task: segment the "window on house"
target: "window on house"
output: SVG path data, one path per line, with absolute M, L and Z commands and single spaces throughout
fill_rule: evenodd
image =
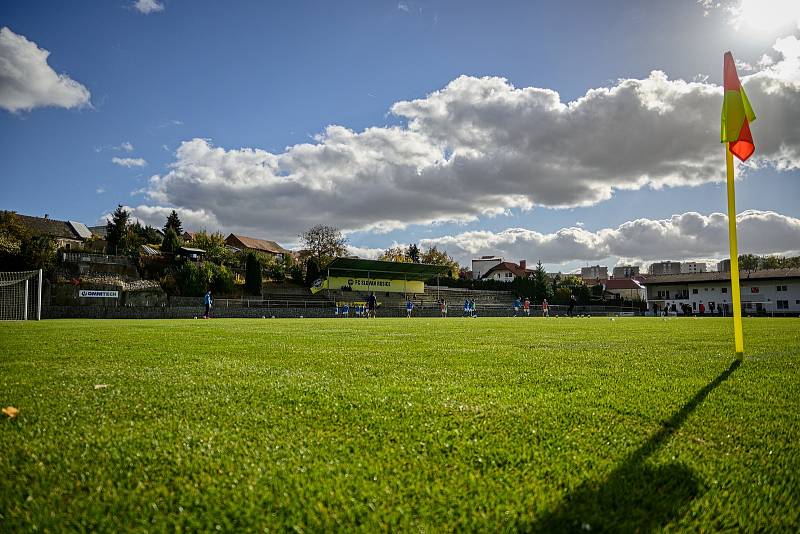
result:
M 721 293 L 726 293 L 728 292 L 728 288 L 726 287 L 722 287 L 721 289 Z
M 777 309 L 788 309 L 788 300 L 778 300 L 776 301 L 777 307 Z
M 744 308 L 747 309 L 752 309 L 752 307 L 753 307 L 751 302 L 748 302 L 744 303 Z
M 787 286 L 785 285 L 778 285 L 777 287 L 777 291 L 779 292 L 783 292 L 787 291 Z
M 698 289 L 694 288 L 693 290 L 692 288 L 692 293 L 694 294 L 698 294 Z
M 756 294 L 760 292 L 759 288 L 757 287 L 751 287 L 750 290 L 751 293 Z

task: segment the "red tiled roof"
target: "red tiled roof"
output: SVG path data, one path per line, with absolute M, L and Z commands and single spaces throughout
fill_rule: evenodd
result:
M 291 253 L 273 241 L 266 240 L 239 235 L 231 234 L 225 240 L 226 244 L 236 247 L 243 248 L 275 254 L 287 254 Z
M 609 279 L 604 282 L 605 289 L 608 290 L 635 289 L 644 289 L 636 280 L 632 279 Z
M 494 266 L 485 273 L 481 278 L 486 278 L 490 276 L 493 272 L 498 271 L 510 271 L 516 277 L 526 277 L 534 271 L 531 269 L 523 269 L 518 265 L 514 263 L 510 262 L 503 262 Z

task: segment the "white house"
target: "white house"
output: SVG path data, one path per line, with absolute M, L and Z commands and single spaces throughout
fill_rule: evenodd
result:
M 648 308 L 663 310 L 665 306 L 674 307 L 679 311 L 685 306 L 689 306 L 696 314 L 702 303 L 706 314 L 721 309 L 731 314 L 731 293 L 730 272 L 706 272 L 701 273 L 655 276 L 647 276 L 644 282 L 647 294 Z M 749 315 L 764 314 L 800 315 L 800 269 L 774 269 L 753 271 L 749 273 L 740 272 L 740 281 L 742 312 Z
M 480 279 L 493 267 L 503 262 L 503 258 L 495 256 L 482 256 L 481 258 L 473 259 L 472 262 L 472 267 L 473 279 Z
M 530 278 L 534 271 L 530 269 L 527 269 L 526 260 L 521 260 L 519 265 L 509 262 L 503 262 L 494 266 L 482 276 L 483 279 L 487 279 L 510 282 L 518 278 Z

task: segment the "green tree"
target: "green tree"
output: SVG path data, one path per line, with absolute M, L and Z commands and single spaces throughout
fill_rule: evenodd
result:
M 417 244 L 410 244 L 406 250 L 405 255 L 407 259 L 411 262 L 416 263 L 420 263 L 420 250 Z
M 201 249 L 205 251 L 205 260 L 222 265 L 224 264 L 231 265 L 238 262 L 235 255 L 226 245 L 224 236 L 218 232 L 210 234 L 204 230 L 194 235 L 191 245 L 192 247 Z
M 165 225 L 163 229 L 164 234 L 166 234 L 168 229 L 172 228 L 178 236 L 182 236 L 183 232 L 183 229 L 181 221 L 176 211 L 172 210 L 168 216 Z
M 544 299 L 552 298 L 550 281 L 546 271 L 539 260 L 533 274 L 533 282 L 534 286 L 533 297 L 536 301 L 540 301 Z
M 321 225 L 316 225 L 299 236 L 302 244 L 308 255 L 316 261 L 317 270 L 324 266 L 336 257 L 345 255 L 347 251 L 346 244 L 346 240 L 339 229 L 331 226 Z
M 127 245 L 128 231 L 128 226 L 130 218 L 130 213 L 122 205 L 118 205 L 110 220 L 107 220 L 106 231 L 107 234 L 106 239 L 109 254 L 124 254 Z
M 262 284 L 262 267 L 255 253 L 249 252 L 246 257 L 245 289 L 247 293 L 252 295 L 261 294 Z
M 55 263 L 57 252 L 57 246 L 55 240 L 49 236 L 43 235 L 37 235 L 23 241 L 20 249 L 20 253 L 26 269 L 38 269 L 49 270 Z
M 315 258 L 310 258 L 306 264 L 306 272 L 305 285 L 310 288 L 316 280 L 320 277 L 320 269 Z
M 450 278 L 457 278 L 459 271 L 459 264 L 444 251 L 439 251 L 435 245 L 422 252 L 420 256 L 420 262 L 426 264 L 449 266 L 450 272 Z
M 18 270 L 24 268 L 24 261 L 21 255 L 22 246 L 24 241 L 28 240 L 30 236 L 28 229 L 14 212 L 10 211 L 0 211 L 0 260 L 1 270 Z
M 759 257 L 752 254 L 745 254 L 739 256 L 739 266 L 740 270 L 745 271 L 749 274 L 752 271 L 758 270 L 759 266 Z
M 181 246 L 181 240 L 174 229 L 170 227 L 166 230 L 164 238 L 161 247 L 162 252 L 175 253 Z

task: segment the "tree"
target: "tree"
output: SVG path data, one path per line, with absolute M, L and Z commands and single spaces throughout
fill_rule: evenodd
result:
M 183 230 L 181 221 L 176 211 L 172 210 L 168 216 L 163 230 L 166 235 L 168 229 L 172 228 L 179 237 L 183 234 Z
M 48 270 L 55 262 L 57 252 L 57 248 L 55 240 L 49 236 L 43 235 L 36 235 L 22 242 L 20 252 L 22 258 L 26 268 L 31 269 L 39 269 Z
M 106 231 L 107 235 L 106 239 L 109 253 L 118 254 L 124 251 L 127 245 L 128 229 L 128 225 L 130 218 L 130 212 L 124 209 L 122 205 L 118 205 L 110 220 L 107 219 Z
M 150 225 L 142 226 L 140 222 L 138 221 L 131 226 L 131 229 L 138 239 L 142 241 L 143 244 L 159 244 L 162 242 L 162 238 L 156 229 Z
M 317 263 L 317 259 L 312 258 L 307 261 L 306 266 L 306 276 L 305 283 L 307 287 L 311 287 L 314 283 L 320 276 L 320 269 Z
M 340 230 L 332 226 L 320 225 L 316 225 L 311 228 L 299 236 L 302 244 L 310 256 L 315 259 L 318 269 L 324 266 L 334 258 L 345 255 L 347 251 L 346 244 L 347 240 L 343 236 Z
M 24 269 L 23 260 L 21 256 L 21 250 L 24 242 L 31 238 L 28 229 L 14 212 L 10 211 L 0 211 L 0 260 L 1 270 L 11 270 Z
M 206 252 L 205 256 L 205 260 L 218 264 L 233 264 L 236 260 L 234 253 L 226 246 L 224 237 L 220 232 L 209 234 L 204 230 L 194 235 L 191 245 L 196 248 L 202 249 Z
M 402 247 L 396 246 L 397 247 L 392 247 L 383 252 L 378 258 L 378 260 L 383 261 L 388 261 L 393 262 L 404 263 L 410 261 L 406 255 L 406 251 Z
M 416 244 L 412 244 L 408 246 L 408 247 L 405 253 L 406 258 L 411 262 L 416 263 L 420 263 L 420 252 L 419 248 Z
M 262 284 L 262 276 L 261 265 L 255 253 L 249 252 L 246 257 L 245 290 L 250 294 L 261 294 Z
M 181 241 L 174 229 L 170 227 L 166 230 L 164 238 L 160 249 L 164 252 L 173 253 L 177 252 L 181 245 Z
M 749 275 L 751 271 L 758 270 L 759 266 L 759 258 L 752 254 L 745 254 L 739 256 L 739 268 L 742 270 L 747 271 L 748 275 Z
M 436 246 L 432 246 L 423 252 L 420 257 L 420 262 L 422 263 L 436 265 L 441 265 L 449 267 L 450 271 L 449 275 L 453 278 L 458 277 L 460 265 L 444 251 L 439 251 Z
M 552 298 L 551 287 L 547 273 L 542 264 L 539 260 L 533 274 L 534 292 L 533 298 L 538 301 L 549 298 Z

